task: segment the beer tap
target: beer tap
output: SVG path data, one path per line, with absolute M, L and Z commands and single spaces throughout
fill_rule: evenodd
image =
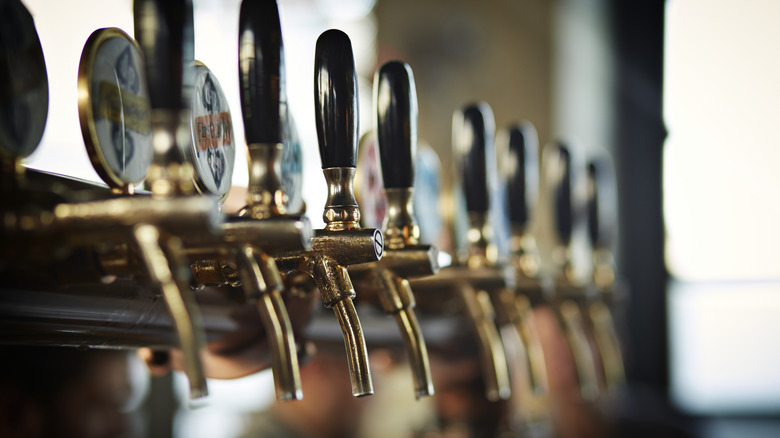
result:
M 595 289 L 595 298 L 588 303 L 587 313 L 601 357 L 607 391 L 615 391 L 625 382 L 625 375 L 623 359 L 619 340 L 611 308 L 615 305 L 619 291 L 617 283 L 613 248 L 615 244 L 617 211 L 616 210 L 617 197 L 614 170 L 607 154 L 589 161 L 587 168 L 587 196 L 588 228 L 592 251 L 593 273 L 591 286 Z
M 555 269 L 551 303 L 557 315 L 569 344 L 576 367 L 581 396 L 583 400 L 593 401 L 598 397 L 600 388 L 598 373 L 597 359 L 586 329 L 587 322 L 582 311 L 583 304 L 586 299 L 584 283 L 576 271 L 572 259 L 571 241 L 580 206 L 577 202 L 577 181 L 571 152 L 565 144 L 558 142 L 546 147 L 543 154 L 543 170 L 547 185 L 548 191 L 552 198 L 552 207 L 554 211 L 554 228 L 557 246 L 554 250 Z
M 524 390 L 519 394 L 522 416 L 530 422 L 537 422 L 549 415 L 547 401 L 549 394 L 549 384 L 543 346 L 539 337 L 534 319 L 533 306 L 541 304 L 542 297 L 541 261 L 535 238 L 531 231 L 531 219 L 537 203 L 539 186 L 538 165 L 538 141 L 535 128 L 529 121 L 511 125 L 497 146 L 500 175 L 506 182 L 508 211 L 511 230 L 509 264 L 515 279 L 515 289 L 503 288 L 497 296 L 500 307 L 506 312 L 506 316 L 521 339 L 520 343 L 525 349 L 520 353 L 527 362 L 524 367 L 526 374 L 518 377 L 526 380 L 517 386 Z
M 219 236 L 188 236 L 185 240 L 187 254 L 192 262 L 191 266 L 196 284 L 215 286 L 223 285 L 242 286 L 247 300 L 256 306 L 271 349 L 272 367 L 278 400 L 293 400 L 302 398 L 297 351 L 291 322 L 282 297 L 283 281 L 275 262 L 268 252 L 287 248 L 300 249 L 307 248 L 311 237 L 310 225 L 305 218 L 285 215 L 279 172 L 283 148 L 282 133 L 285 127 L 286 99 L 283 75 L 283 51 L 278 10 L 274 0 L 255 2 L 244 2 L 241 7 L 239 21 L 239 62 L 242 108 L 249 154 L 249 183 L 247 205 L 237 216 L 228 217 L 222 225 Z M 235 151 L 226 100 L 216 79 L 204 65 L 199 63 L 193 67 L 196 99 L 192 99 L 192 140 L 188 156 L 195 166 L 197 191 L 217 197 L 225 197 L 230 186 L 232 162 L 228 163 Z
M 441 306 L 434 297 L 442 297 L 442 293 L 457 296 L 464 312 L 474 325 L 479 344 L 486 398 L 490 401 L 507 400 L 511 394 L 511 385 L 506 353 L 496 325 L 496 312 L 490 295 L 512 283 L 504 270 L 495 266 L 495 256 L 489 248 L 492 231 L 487 219 L 488 205 L 488 186 L 486 162 L 487 147 L 492 147 L 493 127 L 492 111 L 486 103 L 467 105 L 453 116 L 453 150 L 457 170 L 461 177 L 470 223 L 468 234 L 468 251 L 458 265 L 441 269 L 437 275 L 411 280 L 412 289 L 417 291 L 418 300 L 426 311 L 431 311 L 431 306 Z
M 383 236 L 380 230 L 359 228 L 360 211 L 354 196 L 353 185 L 357 152 L 357 82 L 351 43 L 347 35 L 339 30 L 327 30 L 318 38 L 315 50 L 315 68 L 314 87 L 317 131 L 323 172 L 328 186 L 328 196 L 323 214 L 326 228 L 316 231 L 309 250 L 288 251 L 274 255 L 281 272 L 302 271 L 312 276 L 316 283 L 325 306 L 334 310 L 342 331 L 348 359 L 353 395 L 358 397 L 372 394 L 373 390 L 364 335 L 353 301 L 356 294 L 347 269 L 350 265 L 379 261 L 383 253 Z
M 434 390 L 431 378 L 427 348 L 414 311 L 415 299 L 407 277 L 417 277 L 434 274 L 438 271 L 437 249 L 430 245 L 422 245 L 419 240 L 420 233 L 413 210 L 414 159 L 417 147 L 417 101 L 414 81 L 411 68 L 401 61 L 390 61 L 381 66 L 374 78 L 374 100 L 377 104 L 377 132 L 383 178 L 388 206 L 388 214 L 384 222 L 385 250 L 381 261 L 350 266 L 349 272 L 361 291 L 376 295 L 383 310 L 394 317 L 402 335 L 409 356 L 414 382 L 416 398 L 433 395 Z

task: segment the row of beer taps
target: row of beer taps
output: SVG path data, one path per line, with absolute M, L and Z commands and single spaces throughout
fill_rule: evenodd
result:
M 383 64 L 374 76 L 377 138 L 388 210 L 383 229 L 363 228 L 353 186 L 358 154 L 358 93 L 354 59 L 349 36 L 338 30 L 327 30 L 317 40 L 314 64 L 314 91 L 319 149 L 328 195 L 323 213 L 324 229 L 314 230 L 301 212 L 289 211 L 281 172 L 289 121 L 281 25 L 276 0 L 244 0 L 240 8 L 238 54 L 241 108 L 249 160 L 249 178 L 245 207 L 236 213 L 223 213 L 221 205 L 230 184 L 206 184 L 200 160 L 208 160 L 214 180 L 230 179 L 222 149 L 233 147 L 232 130 L 218 109 L 203 120 L 223 123 L 209 133 L 223 136 L 200 145 L 192 131 L 194 78 L 192 5 L 189 0 L 134 0 L 135 39 L 114 28 L 97 30 L 86 46 L 80 74 L 80 116 L 91 159 L 108 187 L 23 167 L 21 163 L 40 141 L 47 110 L 47 71 L 31 16 L 20 2 L 9 2 L 14 13 L 4 18 L 18 28 L 23 42 L 3 40 L 7 70 L 29 84 L 1 90 L 4 110 L 0 136 L 2 240 L 0 251 L 0 343 L 95 347 L 143 347 L 153 349 L 155 361 L 171 361 L 170 348 L 180 350 L 193 399 L 207 394 L 206 375 L 218 374 L 204 357 L 229 354 L 252 343 L 264 346 L 242 374 L 271 366 L 278 400 L 302 398 L 298 357 L 305 353 L 300 333 L 309 313 L 287 312 L 295 288 L 307 301 L 317 297 L 334 312 L 342 332 L 354 397 L 373 394 L 366 338 L 353 300 L 357 297 L 391 315 L 398 325 L 412 371 L 416 398 L 435 395 L 428 350 L 419 319 L 446 317 L 467 322 L 478 350 L 486 401 L 512 405 L 508 429 L 529 430 L 530 425 L 555 422 L 556 372 L 550 365 L 551 354 L 534 320 L 552 314 L 573 358 L 579 399 L 591 403 L 619 389 L 624 379 L 621 349 L 612 313 L 618 291 L 612 248 L 615 240 L 614 181 L 608 161 L 598 159 L 588 165 L 585 179 L 577 179 L 570 150 L 560 142 L 545 147 L 540 174 L 548 186 L 561 264 L 545 271 L 529 224 L 540 195 L 536 133 L 529 123 L 511 126 L 503 144 L 495 147 L 493 114 L 487 103 L 467 104 L 453 117 L 453 153 L 456 177 L 468 214 L 467 250 L 450 266 L 439 268 L 437 247 L 422 242 L 413 209 L 415 156 L 417 151 L 417 99 L 411 66 L 397 60 Z M 141 91 L 111 88 L 121 99 L 106 100 L 89 82 L 111 43 L 137 51 Z M 149 156 L 141 179 L 127 175 L 124 166 L 113 166 L 99 125 L 107 120 L 138 133 L 132 150 L 123 139 L 123 161 Z M 511 233 L 509 258 L 496 258 L 490 217 L 493 183 L 505 184 Z M 591 279 L 576 276 L 568 254 L 572 233 L 582 212 L 587 212 L 593 262 Z M 120 105 L 136 105 L 146 109 L 136 121 L 111 116 L 131 109 Z M 589 191 L 586 206 L 580 206 L 574 192 L 583 182 Z M 21 58 L 27 70 L 19 74 L 9 66 Z M 29 119 L 23 135 L 18 134 L 22 113 Z

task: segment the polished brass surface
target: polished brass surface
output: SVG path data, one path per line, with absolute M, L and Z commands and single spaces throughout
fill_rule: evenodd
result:
M 189 123 L 189 111 L 183 110 L 151 109 L 151 118 L 153 137 L 154 157 L 153 162 L 148 170 L 146 182 L 153 196 L 157 198 L 164 198 L 176 195 L 187 195 L 195 193 L 194 179 L 195 173 L 192 164 L 186 161 L 183 147 L 190 142 Z
M 186 279 L 181 276 L 183 263 L 180 262 L 180 242 L 175 237 L 168 237 L 165 247 L 167 255 L 161 246 L 162 237 L 156 227 L 142 224 L 134 227 L 133 234 L 135 242 L 138 247 L 141 258 L 153 282 L 159 285 L 174 321 L 185 360 L 185 372 L 189 378 L 191 398 L 198 398 L 208 394 L 200 356 L 201 350 L 204 346 L 204 337 L 200 313 Z
M 248 189 L 248 201 L 245 214 L 254 219 L 263 219 L 286 214 L 285 206 L 286 196 L 282 189 L 281 176 L 281 163 L 283 152 L 283 143 L 255 143 L 248 145 L 249 176 Z
M 336 167 L 323 169 L 328 189 L 328 195 L 323 215 L 323 219 L 326 224 L 325 229 L 329 231 L 338 231 L 359 228 L 360 212 L 357 202 L 354 195 L 353 182 L 355 174 L 355 167 Z
M 255 301 L 272 350 L 272 367 L 276 391 L 277 400 L 296 400 L 302 398 L 300 375 L 295 341 L 288 313 L 281 296 L 283 285 L 280 275 L 272 259 L 250 245 L 245 245 L 236 252 L 238 263 L 242 267 L 241 272 L 245 293 L 250 300 Z
M 349 268 L 349 274 L 368 281 L 361 282 L 361 297 L 368 300 L 376 298 L 384 311 L 394 316 L 406 348 L 413 376 L 416 397 L 429 396 L 434 394 L 427 348 L 414 311 L 415 299 L 407 277 L 416 277 L 434 274 L 438 271 L 438 249 L 428 245 L 419 245 L 419 228 L 414 219 L 412 207 L 412 188 L 386 188 L 388 203 L 388 215 L 385 220 L 385 250 L 381 261 L 354 265 Z M 392 247 L 388 240 L 392 235 Z
M 620 341 L 618 337 L 614 319 L 612 315 L 611 306 L 618 302 L 620 297 L 616 297 L 615 264 L 612 252 L 605 248 L 596 248 L 593 252 L 593 285 L 598 293 L 598 298 L 588 303 L 588 313 L 594 332 L 594 336 L 601 358 L 607 391 L 614 391 L 625 383 L 625 369 Z
M 383 227 L 387 249 L 397 249 L 419 244 L 420 230 L 414 218 L 413 203 L 413 188 L 386 188 L 385 192 L 387 200 L 387 213 Z
M 347 266 L 360 263 L 375 262 L 381 259 L 383 252 L 382 234 L 379 230 L 351 228 L 340 231 L 328 230 L 317 230 L 312 241 L 311 249 L 305 250 L 290 251 L 275 255 L 276 264 L 282 272 L 301 271 L 308 273 L 314 280 L 320 292 L 321 298 L 325 306 L 333 309 L 338 319 L 343 335 L 349 363 L 353 394 L 358 397 L 373 394 L 373 385 L 368 365 L 368 358 L 363 331 L 352 301 L 356 294 L 347 270 Z
M 465 283 L 460 286 L 460 294 L 480 340 L 480 357 L 482 364 L 486 395 L 489 401 L 507 400 L 511 394 L 511 385 L 504 346 L 495 324 L 495 311 L 487 292 L 483 290 L 478 290 Z
M 497 261 L 497 253 L 495 245 L 491 243 L 493 238 L 493 230 L 487 218 L 486 214 L 478 212 L 469 212 L 469 220 L 470 228 L 467 233 L 468 246 L 463 263 L 470 268 L 478 268 L 495 265 Z
M 77 203 L 63 203 L 56 206 L 53 212 L 53 219 L 50 226 L 53 231 L 84 232 L 76 237 L 82 244 L 88 238 L 101 239 L 101 234 L 107 232 L 122 235 L 122 230 L 140 223 L 153 224 L 177 234 L 200 233 L 219 233 L 221 219 L 214 199 L 200 196 L 179 197 L 163 200 L 147 197 L 132 196 L 98 201 Z
M 563 299 L 558 306 L 558 311 L 570 346 L 573 354 L 577 370 L 579 380 L 581 396 L 585 400 L 594 401 L 599 395 L 599 381 L 593 352 L 585 330 L 585 324 L 580 304 L 571 299 Z
M 625 382 L 625 372 L 622 354 L 619 340 L 610 308 L 603 302 L 597 301 L 589 304 L 588 309 L 588 314 L 593 326 L 595 338 L 600 353 L 605 376 L 607 389 L 613 391 L 621 387 Z
M 394 316 L 398 325 L 408 353 L 415 386 L 415 394 L 417 398 L 424 396 L 430 396 L 434 394 L 427 348 L 415 314 L 413 310 L 416 304 L 412 290 L 407 280 L 398 276 L 391 270 L 379 268 L 375 273 L 381 305 L 384 311 Z

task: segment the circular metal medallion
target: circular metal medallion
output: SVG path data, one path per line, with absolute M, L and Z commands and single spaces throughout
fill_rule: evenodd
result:
M 191 101 L 190 127 L 191 135 L 191 147 L 186 151 L 195 168 L 195 183 L 200 192 L 224 198 L 231 187 L 236 151 L 231 115 L 226 96 L 214 74 L 202 63 L 195 61 L 192 67 L 193 75 L 193 93 Z
M 79 66 L 79 115 L 82 133 L 92 165 L 104 181 L 113 188 L 127 189 L 141 182 L 145 177 L 153 156 L 149 93 L 144 72 L 143 58 L 137 43 L 122 30 L 115 28 L 107 28 L 94 31 L 85 44 Z
M 420 241 L 426 243 L 437 243 L 442 236 L 443 226 L 443 219 L 439 209 L 439 199 L 441 191 L 441 166 L 438 156 L 434 150 L 421 142 L 418 147 L 414 169 L 415 173 L 414 177 L 415 184 L 413 196 L 413 205 L 420 232 Z
M 361 225 L 368 228 L 382 228 L 387 211 L 387 203 L 382 174 L 378 142 L 376 132 L 372 130 L 364 134 L 360 140 L 357 168 L 354 183 L 354 189 L 356 198 L 360 207 L 361 219 Z
M 0 2 L 0 157 L 20 159 L 30 155 L 37 147 L 42 137 L 48 112 L 48 81 L 45 62 L 41 45 L 32 17 L 21 2 Z

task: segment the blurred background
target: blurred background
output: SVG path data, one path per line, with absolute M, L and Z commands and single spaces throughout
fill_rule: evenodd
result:
M 452 112 L 465 102 L 483 99 L 493 107 L 498 129 L 516 121 L 530 120 L 539 132 L 540 146 L 558 138 L 568 140 L 583 158 L 604 149 L 612 154 L 618 175 L 620 231 L 617 268 L 629 291 L 626 310 L 628 400 L 621 415 L 647 422 L 672 423 L 701 437 L 766 437 L 780 434 L 780 258 L 780 210 L 774 194 L 780 182 L 776 164 L 780 159 L 777 131 L 780 121 L 780 3 L 772 0 L 678 0 L 633 2 L 614 0 L 279 0 L 290 106 L 296 120 L 304 153 L 304 195 L 314 227 L 319 229 L 325 196 L 314 130 L 313 60 L 316 37 L 327 28 L 341 28 L 351 37 L 360 81 L 360 133 L 372 129 L 371 81 L 378 65 L 395 58 L 409 63 L 415 74 L 419 106 L 419 138 L 437 151 L 443 167 L 443 188 L 450 185 Z M 131 0 L 24 0 L 36 21 L 50 77 L 50 111 L 41 147 L 26 161 L 27 166 L 99 181 L 87 157 L 79 127 L 76 88 L 79 57 L 87 36 L 100 27 L 118 27 L 133 35 Z M 186 404 L 186 386 L 181 375 L 149 378 L 142 367 L 131 366 L 141 394 L 132 409 L 144 406 L 152 419 L 140 436 L 239 437 L 253 413 L 274 400 L 269 371 L 238 380 L 210 383 L 213 395 L 206 406 L 194 409 Z M 237 38 L 239 0 L 195 0 L 195 57 L 213 70 L 229 99 L 236 138 L 243 139 L 238 92 Z M 540 237 L 548 234 L 549 212 L 542 204 L 533 224 Z M 233 185 L 247 184 L 246 156 L 238 153 Z M 583 229 L 573 239 L 585 239 Z

